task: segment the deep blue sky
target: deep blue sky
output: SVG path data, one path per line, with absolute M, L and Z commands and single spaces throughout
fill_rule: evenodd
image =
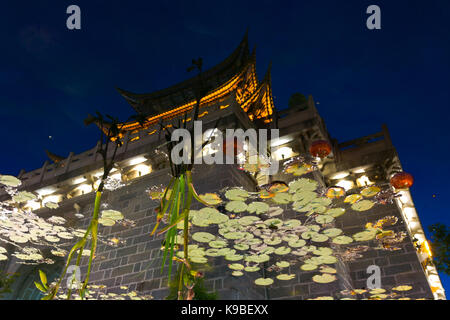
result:
M 94 146 L 97 138 L 96 129 L 83 126 L 84 116 L 97 110 L 125 119 L 134 111 L 114 89 L 120 87 L 135 92 L 149 92 L 166 87 L 187 78 L 186 68 L 194 57 L 203 57 L 206 68 L 221 62 L 237 45 L 248 27 L 250 44 L 257 46 L 257 71 L 261 79 L 269 63 L 273 61 L 272 80 L 275 103 L 278 108 L 285 108 L 291 94 L 297 91 L 313 95 L 332 135 L 341 142 L 380 131 L 382 122 L 387 124 L 405 170 L 415 175 L 415 185 L 410 189 L 424 227 L 436 222 L 450 223 L 445 197 L 449 194 L 449 168 L 446 161 L 449 157 L 450 45 L 450 2 L 445 0 L 337 1 L 159 1 L 39 1 L 4 2 L 0 12 L 0 31 L 2 42 L 0 53 L 0 114 L 2 134 L 0 173 L 17 175 L 21 168 L 32 170 L 40 167 L 46 159 L 44 148 L 65 157 L 71 151 L 78 153 Z M 79 4 L 82 12 L 82 30 L 71 31 L 66 28 L 66 7 L 71 4 Z M 381 7 L 382 30 L 366 29 L 366 7 L 375 3 Z M 450 295 L 450 279 L 444 277 L 445 285 Z

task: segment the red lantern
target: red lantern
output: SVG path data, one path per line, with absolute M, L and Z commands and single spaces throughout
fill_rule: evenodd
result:
M 329 142 L 325 140 L 319 140 L 312 142 L 312 143 L 309 150 L 311 155 L 315 156 L 313 157 L 318 157 L 323 158 L 327 156 L 331 153 L 331 146 Z
M 414 181 L 413 177 L 411 174 L 404 172 L 399 172 L 394 175 L 390 180 L 390 184 L 396 189 L 406 189 L 412 186 Z

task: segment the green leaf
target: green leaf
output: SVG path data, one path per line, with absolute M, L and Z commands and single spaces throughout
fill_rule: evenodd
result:
M 39 270 L 39 274 L 41 282 L 46 289 L 48 288 L 47 285 L 47 277 L 45 273 L 43 271 Z
M 47 291 L 41 284 L 35 281 L 34 283 L 37 289 L 44 293 L 48 292 Z

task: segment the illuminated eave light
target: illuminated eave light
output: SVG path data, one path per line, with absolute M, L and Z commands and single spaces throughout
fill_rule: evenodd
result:
M 41 208 L 41 203 L 37 201 L 33 200 L 31 200 L 26 202 L 25 207 L 31 209 L 33 211 Z
M 76 188 L 81 191 L 82 194 L 86 194 L 92 192 L 93 190 L 92 186 L 88 184 L 84 184 L 80 185 L 80 186 Z
M 143 164 L 140 164 L 132 168 L 138 172 L 138 176 L 142 176 L 151 173 L 151 166 Z
M 139 157 L 131 158 L 133 159 L 129 160 L 128 165 L 131 166 L 137 165 L 142 163 L 148 160 L 146 158 L 142 156 L 137 156 Z
M 290 158 L 294 156 L 294 152 L 293 152 L 292 148 L 288 147 L 285 146 L 285 147 L 278 148 L 275 152 L 274 150 L 275 159 L 279 161 L 280 160 L 282 160 Z
M 332 176 L 331 175 L 331 179 L 342 179 L 348 176 L 349 174 L 349 172 L 340 172 L 338 173 L 337 173 Z
M 73 184 L 76 185 L 77 185 L 86 181 L 87 179 L 84 177 L 77 177 L 79 178 L 75 178 L 73 181 Z
M 354 186 L 354 182 L 349 180 L 342 180 L 337 183 L 336 182 L 336 186 L 342 187 L 343 188 L 347 191 L 353 188 Z
M 292 141 L 293 139 L 290 137 L 280 137 L 280 138 L 272 140 L 271 141 L 271 147 L 277 147 L 283 145 Z
M 44 205 L 48 202 L 58 203 L 58 202 L 62 201 L 62 195 L 50 195 L 43 198 L 42 203 Z
M 370 181 L 368 177 L 365 175 L 362 176 L 356 179 L 357 186 L 360 187 L 368 186 L 374 184 L 374 182 Z
M 51 194 L 55 192 L 57 189 L 53 187 L 47 187 L 37 190 L 36 191 L 40 197 L 43 197 Z

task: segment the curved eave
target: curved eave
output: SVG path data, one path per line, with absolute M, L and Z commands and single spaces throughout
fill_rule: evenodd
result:
M 211 105 L 225 97 L 236 90 L 239 83 L 240 83 L 246 79 L 250 79 L 254 91 L 258 86 L 256 74 L 255 59 L 250 59 L 245 67 L 236 75 L 230 80 L 216 89 L 211 91 L 202 98 L 200 104 L 200 108 L 202 108 Z M 192 110 L 196 102 L 195 100 L 192 100 L 182 105 L 156 115 L 149 116 L 144 124 L 144 127 L 148 127 L 156 123 L 161 120 L 166 120 L 171 119 L 181 114 L 183 114 Z M 123 124 L 122 131 L 131 131 L 138 130 L 143 127 L 136 121 Z
M 151 109 L 152 102 L 155 102 L 167 99 L 171 100 L 173 94 L 188 92 L 196 85 L 197 77 L 193 77 L 165 89 L 150 93 L 138 94 L 117 87 L 118 92 L 124 97 L 137 112 L 141 112 L 149 114 L 152 111 L 159 113 L 163 111 L 162 109 L 157 106 L 151 110 L 144 110 L 147 109 Z M 208 70 L 203 72 L 203 75 L 205 83 L 218 81 L 218 79 L 225 77 L 224 83 L 230 80 L 234 75 L 226 77 L 229 74 L 238 74 L 247 63 L 250 57 L 248 46 L 248 38 L 247 32 L 238 46 L 227 58 L 217 65 Z M 189 100 L 194 97 L 187 97 Z M 185 103 L 187 101 L 184 101 L 179 104 Z

